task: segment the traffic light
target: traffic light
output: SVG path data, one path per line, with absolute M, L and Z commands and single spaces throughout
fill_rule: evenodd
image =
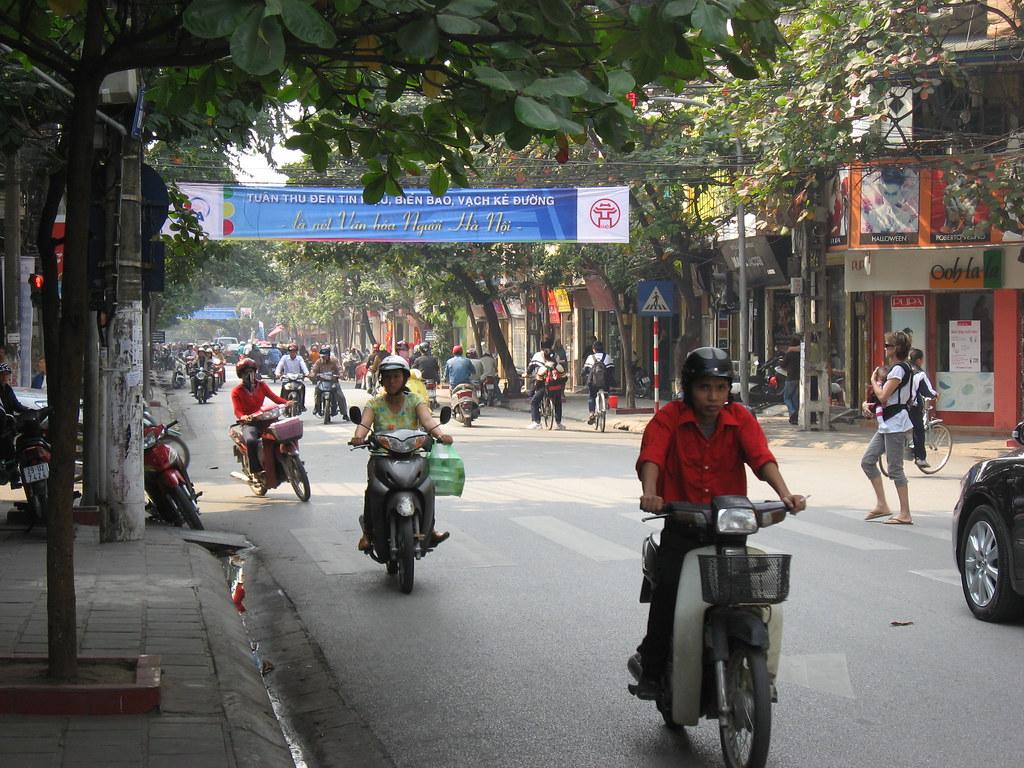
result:
M 39 273 L 31 273 L 28 278 L 30 290 L 30 295 L 32 303 L 38 305 L 42 303 L 42 292 L 44 281 L 43 275 Z

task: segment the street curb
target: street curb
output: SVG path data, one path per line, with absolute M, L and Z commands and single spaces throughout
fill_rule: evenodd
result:
M 347 703 L 324 655 L 302 621 L 294 604 L 278 585 L 258 551 L 246 557 L 245 569 L 248 586 L 244 624 L 257 649 L 262 665 L 268 670 L 265 679 L 273 697 L 281 702 L 279 710 L 283 728 L 311 764 L 324 767 L 357 765 L 361 768 L 394 768 L 395 763 L 386 748 L 360 714 Z
M 260 768 L 295 768 L 295 764 L 271 705 L 268 693 L 253 659 L 249 642 L 242 620 L 230 599 L 226 575 L 220 560 L 198 544 L 187 544 L 191 568 L 195 578 L 195 590 L 207 636 L 223 709 L 227 721 L 230 741 L 237 766 Z

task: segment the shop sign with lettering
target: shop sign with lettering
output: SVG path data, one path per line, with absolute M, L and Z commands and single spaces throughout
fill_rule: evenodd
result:
M 929 280 L 929 287 L 933 289 L 948 289 L 965 290 L 987 288 L 1003 288 L 1003 249 L 991 249 L 984 251 L 981 259 L 975 256 L 964 257 L 960 256 L 955 257 L 952 263 L 938 262 L 932 265 Z
M 925 298 L 923 294 L 911 294 L 909 295 L 893 295 L 891 301 L 891 307 L 894 309 L 913 309 L 925 307 Z

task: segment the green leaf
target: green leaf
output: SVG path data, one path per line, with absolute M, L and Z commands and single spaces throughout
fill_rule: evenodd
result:
M 285 26 L 294 36 L 303 41 L 326 49 L 331 48 L 337 43 L 337 37 L 333 29 L 322 16 L 302 0 L 281 0 L 281 14 Z
M 423 59 L 430 59 L 438 52 L 439 38 L 437 24 L 433 18 L 414 20 L 396 31 L 395 38 L 402 50 L 412 58 Z
M 697 0 L 673 0 L 664 6 L 662 12 L 662 16 L 667 19 L 672 19 L 690 16 L 695 9 Z
M 361 0 L 333 0 L 334 8 L 342 15 L 348 15 L 354 12 L 361 4 Z
M 405 90 L 405 74 L 395 74 L 397 75 L 389 80 L 387 86 L 385 96 L 386 101 L 391 102 L 396 102 L 403 94 Z
M 194 0 L 184 12 L 182 20 L 186 29 L 200 38 L 213 39 L 231 36 L 238 23 L 238 19 L 244 12 L 252 10 L 252 6 L 244 0 Z
M 366 204 L 375 204 L 379 202 L 384 195 L 387 182 L 387 176 L 383 173 L 368 173 L 363 175 L 362 180 L 364 186 L 363 199 Z
M 251 8 L 236 28 L 231 37 L 230 48 L 233 60 L 243 70 L 255 75 L 267 74 L 281 68 L 284 61 L 285 46 L 280 21 L 277 17 L 263 18 L 260 8 Z
M 609 93 L 614 97 L 624 96 L 635 88 L 636 82 L 631 74 L 623 70 L 615 70 L 608 73 L 608 79 Z
M 691 23 L 700 30 L 704 38 L 712 45 L 724 43 L 727 39 L 728 35 L 726 24 L 728 20 L 726 14 L 722 9 L 703 0 L 696 0 L 697 4 L 695 9 L 691 16 Z
M 474 21 L 461 16 L 449 14 L 440 14 L 436 17 L 438 27 L 447 34 L 452 35 L 472 35 L 477 34 L 480 30 L 480 25 Z
M 472 71 L 474 77 L 477 81 L 486 86 L 495 90 L 511 91 L 515 91 L 516 88 L 505 73 L 499 71 L 485 65 L 477 65 Z
M 494 0 L 454 0 L 444 9 L 446 13 L 459 15 L 472 18 L 482 16 L 494 9 L 499 4 Z
M 550 78 L 543 78 L 536 80 L 524 89 L 524 93 L 531 96 L 548 97 L 556 95 L 570 97 L 575 97 L 583 95 L 587 91 L 588 83 L 578 72 L 573 74 Z
M 484 118 L 483 129 L 487 135 L 500 135 L 505 133 L 515 125 L 515 119 L 514 100 L 509 99 L 502 102 L 489 104 Z
M 756 67 L 749 61 L 743 57 L 737 55 L 732 52 L 719 47 L 716 51 L 732 74 L 741 79 L 752 80 L 757 78 L 759 73 Z
M 523 124 L 530 127 L 543 130 L 557 130 L 560 126 L 560 118 L 546 105 L 527 96 L 518 96 L 515 101 L 515 113 L 518 120 Z
M 562 27 L 570 25 L 574 19 L 574 11 L 562 0 L 545 0 L 539 4 L 543 15 L 547 20 L 557 27 Z
M 507 42 L 499 42 L 491 45 L 491 49 L 496 57 L 511 60 L 517 60 L 529 58 L 533 56 L 532 52 L 523 46 L 515 43 Z
M 431 194 L 437 197 L 444 195 L 448 190 L 450 181 L 448 175 L 442 166 L 438 165 L 431 174 L 429 180 L 428 184 Z
M 505 133 L 505 141 L 509 148 L 515 151 L 525 148 L 533 138 L 533 130 L 520 122 L 516 122 L 514 126 Z

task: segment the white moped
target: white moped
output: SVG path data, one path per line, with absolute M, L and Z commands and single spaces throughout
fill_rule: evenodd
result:
M 718 720 L 723 754 L 728 768 L 761 768 L 766 762 L 770 740 L 772 702 L 782 640 L 782 602 L 788 597 L 790 560 L 789 554 L 770 554 L 746 545 L 746 539 L 763 527 L 781 522 L 788 513 L 782 501 L 755 503 L 743 496 L 718 496 L 708 506 L 676 502 L 666 506 L 665 512 L 644 519 L 671 518 L 674 528 L 690 530 L 702 545 L 684 555 L 674 616 L 671 657 L 655 702 L 669 728 L 697 725 L 701 717 Z M 649 602 L 655 582 L 660 533 L 652 533 L 644 543 L 642 602 Z M 626 666 L 638 682 L 641 671 L 636 656 Z M 629 685 L 630 692 L 637 694 L 637 685 Z

